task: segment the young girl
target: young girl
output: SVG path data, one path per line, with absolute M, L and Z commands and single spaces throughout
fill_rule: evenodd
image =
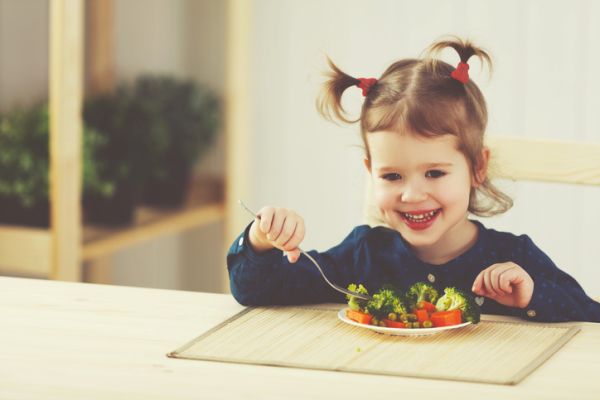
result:
M 424 59 L 405 59 L 395 62 L 377 79 L 352 78 L 330 62 L 331 73 L 319 102 L 320 113 L 327 117 L 351 123 L 341 105 L 341 98 L 346 89 L 358 86 L 365 97 L 359 121 L 366 154 L 364 162 L 372 180 L 375 202 L 386 227 L 358 226 L 337 246 L 325 252 L 309 252 L 322 267 L 329 280 L 343 286 L 359 282 L 373 292 L 386 283 L 405 289 L 417 281 L 429 281 L 440 290 L 450 286 L 474 293 L 483 313 L 512 315 L 538 321 L 600 321 L 600 304 L 589 298 L 573 278 L 561 270 L 525 235 L 519 236 L 486 228 L 480 222 L 468 219 L 468 214 L 488 216 L 504 212 L 512 206 L 511 199 L 494 187 L 486 175 L 490 153 L 483 142 L 487 119 L 486 103 L 478 87 L 468 76 L 468 60 L 474 55 L 491 67 L 490 58 L 486 52 L 461 39 L 453 38 L 432 44 Z M 329 287 L 311 262 L 300 254 L 299 247 L 305 235 L 304 220 L 292 210 L 275 207 L 263 207 L 258 216 L 234 242 L 227 257 L 232 295 L 243 305 L 291 304 L 325 302 L 345 302 L 344 296 Z M 434 57 L 445 48 L 453 48 L 461 58 L 456 68 Z

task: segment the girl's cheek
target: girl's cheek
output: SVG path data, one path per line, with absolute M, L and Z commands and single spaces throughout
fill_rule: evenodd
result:
M 374 188 L 374 199 L 376 203 L 379 208 L 387 209 L 394 208 L 395 202 L 395 196 L 393 192 L 389 190 L 386 190 L 380 186 Z
M 441 190 L 437 190 L 436 197 L 439 202 L 446 204 L 454 204 L 458 206 L 468 206 L 470 194 L 470 187 L 465 186 L 462 182 L 457 182 L 452 185 L 447 185 Z

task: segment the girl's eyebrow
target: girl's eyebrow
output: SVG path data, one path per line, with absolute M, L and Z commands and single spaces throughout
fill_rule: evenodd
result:
M 377 167 L 373 169 L 383 173 L 388 172 L 398 171 L 397 170 L 399 169 L 396 167 Z
M 434 168 L 447 167 L 451 167 L 454 165 L 451 163 L 439 162 L 441 163 L 424 163 L 419 165 L 418 167 L 422 169 Z M 390 166 L 385 166 L 383 167 L 379 167 L 375 168 L 376 170 L 381 172 L 396 171 L 400 168 L 396 167 Z
M 423 163 L 425 164 L 421 164 L 420 167 L 427 168 L 448 167 L 450 167 L 454 165 L 451 163 Z

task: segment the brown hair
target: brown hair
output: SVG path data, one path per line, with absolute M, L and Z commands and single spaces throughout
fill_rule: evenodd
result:
M 370 153 L 366 139 L 369 132 L 388 130 L 401 132 L 405 131 L 427 137 L 433 137 L 450 134 L 458 137 L 459 149 L 466 158 L 470 166 L 472 176 L 476 176 L 477 167 L 482 161 L 483 138 L 487 123 L 487 109 L 485 99 L 476 84 L 470 79 L 465 85 L 450 76 L 455 67 L 434 57 L 444 49 L 451 48 L 457 52 L 461 62 L 466 63 L 472 56 L 476 56 L 491 69 L 491 59 L 487 52 L 475 46 L 469 41 L 454 37 L 448 37 L 434 43 L 427 49 L 423 58 L 417 59 L 403 59 L 392 64 L 369 90 L 362 107 L 360 117 L 354 121 L 348 117 L 341 103 L 342 95 L 347 88 L 357 85 L 360 81 L 342 71 L 329 59 L 330 72 L 317 101 L 317 107 L 322 116 L 330 120 L 338 120 L 349 123 L 360 121 L 361 133 L 366 152 L 366 156 L 370 161 Z M 468 211 L 479 216 L 489 216 L 506 212 L 512 205 L 512 199 L 495 187 L 486 176 L 477 188 L 471 189 Z

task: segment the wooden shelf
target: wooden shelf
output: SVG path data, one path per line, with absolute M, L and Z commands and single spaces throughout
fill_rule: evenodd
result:
M 122 227 L 104 227 L 84 224 L 83 231 L 82 261 L 87 261 L 106 256 L 125 248 L 164 235 L 173 234 L 219 221 L 224 219 L 223 190 L 223 179 L 218 177 L 198 176 L 192 180 L 183 208 L 167 209 L 140 206 L 136 208 L 133 224 Z
M 82 261 L 88 261 L 110 255 L 115 252 L 128 247 L 160 236 L 176 233 L 222 220 L 224 216 L 224 207 L 222 203 L 215 202 L 181 210 L 169 211 L 163 211 L 151 208 L 142 207 L 137 210 L 136 222 L 134 225 L 122 228 L 105 228 L 90 226 L 85 226 L 83 232 L 84 241 L 82 252 Z
M 129 226 L 118 228 L 110 228 L 94 226 L 83 226 L 83 232 L 84 242 L 81 249 L 82 261 L 88 262 L 98 258 L 109 256 L 115 252 L 140 243 L 162 236 L 181 232 L 224 220 L 224 206 L 222 202 L 212 202 L 176 210 L 163 210 L 146 207 L 141 207 L 136 210 L 136 223 Z M 2 274 L 42 277 L 48 277 L 51 261 L 51 234 L 49 229 L 0 225 L 0 266 Z
M 50 272 L 52 239 L 50 229 L 34 228 L 5 225 L 0 225 L 0 275 L 5 274 L 21 276 L 47 277 Z
M 85 224 L 82 229 L 83 242 L 81 249 L 81 261 L 88 262 L 109 256 L 120 250 L 165 235 L 174 234 L 224 220 L 225 210 L 223 202 L 223 183 L 221 178 L 207 177 L 198 177 L 192 183 L 184 206 L 180 208 L 168 209 L 141 206 L 136 209 L 133 224 L 121 227 L 110 227 Z M 51 272 L 52 246 L 51 233 L 49 229 L 0 225 L 0 267 L 2 273 L 42 277 L 48 277 Z

